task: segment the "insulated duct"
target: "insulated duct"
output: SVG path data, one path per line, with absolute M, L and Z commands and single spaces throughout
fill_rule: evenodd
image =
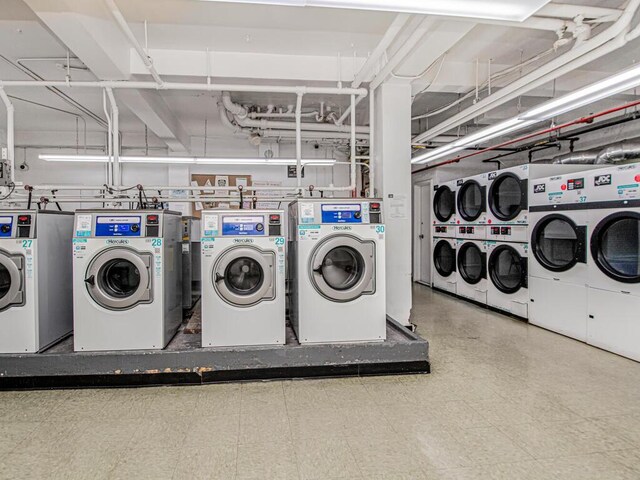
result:
M 551 163 L 556 164 L 594 164 L 597 158 L 600 151 L 598 150 L 588 150 L 586 151 L 576 152 L 572 152 L 560 155 L 553 157 Z
M 640 143 L 624 142 L 618 142 L 607 147 L 598 154 L 595 163 L 598 164 L 617 164 L 640 159 Z

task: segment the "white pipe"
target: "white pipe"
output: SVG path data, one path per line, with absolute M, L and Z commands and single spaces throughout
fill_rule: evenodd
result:
M 5 87 L 54 87 L 89 88 L 136 89 L 172 90 L 200 91 L 221 92 L 225 91 L 234 92 L 267 93 L 276 93 L 332 95 L 367 95 L 367 89 L 363 88 L 354 89 L 352 88 L 293 86 L 257 85 L 249 84 L 210 84 L 175 82 L 164 82 L 161 86 L 153 82 L 137 81 L 42 81 L 38 80 L 30 81 L 6 81 L 0 80 L 0 86 Z
M 580 15 L 584 16 L 586 18 L 592 18 L 599 19 L 603 17 L 614 20 L 618 18 L 623 14 L 622 10 L 610 8 L 591 6 L 548 3 L 536 12 L 535 16 L 546 17 L 563 18 L 572 19 Z
M 285 112 L 281 113 L 277 112 L 251 112 L 248 117 L 252 119 L 273 118 L 295 118 L 295 113 L 291 113 Z M 320 112 L 317 111 L 302 113 L 302 117 L 306 118 L 307 117 L 317 117 Z
M 449 131 L 525 93 L 597 59 L 625 45 L 634 34 L 627 35 L 630 24 L 640 4 L 640 0 L 630 0 L 622 15 L 611 27 L 586 42 L 540 67 L 490 96 L 485 98 L 463 111 L 419 135 L 413 138 L 413 142 L 424 142 Z
M 107 88 L 106 91 L 111 107 L 112 115 L 112 134 L 113 138 L 112 142 L 113 148 L 113 184 L 118 187 L 121 183 L 120 163 L 119 124 L 119 109 L 111 88 Z
M 258 128 L 263 130 L 272 129 L 285 129 L 295 130 L 296 126 L 294 122 L 262 120 L 246 118 L 234 117 L 235 122 L 239 125 L 243 127 Z M 309 123 L 301 123 L 301 128 L 308 131 L 327 132 L 350 132 L 350 127 L 341 125 Z M 356 126 L 356 133 L 369 133 L 369 128 L 364 126 Z
M 107 104 L 107 95 L 106 88 L 103 92 L 103 108 L 105 115 L 107 119 L 107 155 L 109 160 L 106 165 L 106 183 L 110 186 L 113 182 L 113 177 L 112 160 L 113 148 L 112 144 L 113 140 L 113 134 L 111 113 L 108 111 Z
M 375 89 L 384 82 L 389 75 L 398 67 L 402 64 L 405 59 L 413 52 L 416 45 L 420 42 L 427 32 L 434 24 L 436 22 L 433 17 L 428 16 L 423 18 L 413 32 L 405 42 L 389 60 L 378 74 L 373 79 L 370 83 L 370 88 Z
M 235 116 L 242 118 L 247 118 L 248 112 L 246 108 L 238 104 L 234 103 L 231 99 L 229 92 L 222 92 L 222 101 L 225 108 Z
M 151 75 L 158 86 L 162 86 L 164 83 L 154 66 L 151 58 L 139 43 L 119 9 L 113 0 L 105 0 L 105 2 L 116 22 L 122 31 L 136 51 L 139 56 Z
M 296 125 L 296 168 L 297 188 L 300 189 L 302 185 L 302 119 L 301 115 L 303 94 L 298 94 L 296 101 L 295 119 Z
M 369 114 L 370 122 L 369 120 L 370 128 L 369 151 L 369 178 L 370 192 L 369 194 L 370 198 L 375 198 L 375 184 L 374 186 L 376 169 L 375 158 L 375 97 L 374 99 L 375 91 L 371 88 L 369 95 Z
M 0 87 L 0 96 L 5 106 L 7 113 L 7 141 L 8 161 L 10 182 L 15 184 L 15 128 L 14 119 L 15 109 L 10 99 L 2 87 Z
M 339 126 L 343 124 L 343 123 L 350 114 L 352 110 L 351 104 L 345 111 L 341 117 L 334 122 L 335 124 Z M 363 100 L 366 96 L 361 95 L 357 97 L 356 102 L 355 104 L 358 105 L 362 99 Z
M 351 160 L 350 184 L 353 188 L 353 192 L 352 194 L 355 198 L 357 189 L 356 160 L 356 110 L 356 99 L 355 95 L 351 95 L 350 99 L 350 103 L 351 109 L 353 113 L 351 116 Z
M 391 24 L 386 31 L 382 38 L 364 64 L 360 70 L 355 76 L 351 86 L 352 88 L 356 88 L 360 87 L 362 83 L 366 81 L 372 69 L 376 66 L 383 56 L 386 51 L 403 28 L 404 28 L 411 17 L 411 15 L 401 13 L 396 16 Z

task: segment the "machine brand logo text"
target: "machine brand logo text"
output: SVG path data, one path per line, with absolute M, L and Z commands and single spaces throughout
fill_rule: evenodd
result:
M 612 181 L 612 175 L 610 174 L 604 174 L 600 175 L 597 175 L 594 179 L 594 185 L 596 186 L 600 186 L 611 185 Z
M 252 239 L 234 239 L 234 243 L 239 244 L 250 244 L 254 243 L 254 240 Z
M 125 245 L 129 244 L 129 240 L 123 239 L 118 240 L 114 239 L 110 239 L 105 241 L 105 243 L 109 245 Z
M 352 229 L 352 227 L 348 226 L 334 226 L 333 229 L 335 231 L 351 231 Z
M 546 184 L 536 184 L 538 185 L 534 185 L 534 193 L 542 193 L 546 192 Z
M 497 177 L 498 173 L 499 172 L 492 172 L 488 174 L 488 180 L 493 180 Z

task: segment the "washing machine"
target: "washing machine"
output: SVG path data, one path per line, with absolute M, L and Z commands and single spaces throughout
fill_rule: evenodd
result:
M 483 240 L 456 239 L 457 269 L 457 275 L 456 292 L 458 296 L 471 300 L 480 304 L 486 305 L 488 288 L 487 281 L 487 242 Z
M 587 179 L 589 203 L 588 220 L 590 239 L 589 247 L 590 253 L 587 282 L 588 290 L 587 343 L 640 361 L 640 269 L 640 164 L 632 164 L 591 172 Z
M 520 224 L 525 225 L 529 224 L 529 214 L 528 210 L 529 198 L 529 182 L 537 179 L 589 170 L 598 167 L 587 165 L 540 164 L 525 164 L 488 173 L 487 178 L 488 183 L 487 194 L 487 224 Z
M 289 257 L 291 284 L 291 321 L 300 343 L 320 343 L 384 341 L 386 337 L 385 228 L 383 221 L 383 205 L 380 200 L 372 199 L 301 199 L 291 203 L 289 209 L 290 246 Z
M 73 328 L 73 310 L 71 280 L 72 273 L 71 244 L 73 229 L 73 213 L 41 210 L 0 210 L 0 353 L 35 353 L 43 350 L 70 334 Z
M 75 232 L 73 240 L 74 345 L 76 351 L 163 349 L 174 335 L 182 319 L 182 252 L 181 217 L 177 212 L 154 210 L 78 210 L 75 216 Z
M 433 264 L 432 273 L 432 287 L 449 293 L 456 294 L 457 273 L 456 264 L 456 239 L 453 237 L 444 237 L 434 236 L 432 240 L 432 260 Z
M 503 242 L 487 241 L 487 274 L 488 278 L 487 305 L 496 309 L 527 320 L 529 299 L 528 288 L 528 263 L 529 247 L 528 243 Z
M 547 329 L 586 342 L 587 332 L 587 229 L 588 212 L 585 208 L 588 204 L 585 172 L 540 179 L 532 182 L 530 190 L 530 247 L 532 255 L 529 272 L 529 322 Z
M 434 186 L 434 190 L 432 198 L 432 205 L 434 216 L 433 225 L 457 225 L 456 204 L 457 182 L 454 180 Z
M 487 221 L 486 203 L 488 178 L 486 173 L 462 179 L 457 181 L 456 210 L 456 223 L 463 226 L 470 225 L 485 225 Z
M 209 347 L 256 345 L 283 345 L 285 341 L 285 314 L 286 246 L 283 228 L 284 212 L 279 210 L 205 210 L 202 214 L 203 232 L 201 262 L 203 292 L 202 303 L 202 346 Z

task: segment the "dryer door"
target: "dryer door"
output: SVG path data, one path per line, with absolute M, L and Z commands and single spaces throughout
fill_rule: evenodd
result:
M 25 299 L 24 284 L 25 286 L 23 267 L 25 258 L 21 255 L 16 255 L 0 250 L 0 311 L 4 310 L 12 306 L 24 305 Z
M 85 283 L 88 291 L 93 300 L 99 305 L 110 310 L 124 310 L 129 309 L 140 303 L 147 303 L 152 301 L 152 253 L 141 253 L 129 248 L 115 247 L 103 251 L 94 257 L 89 266 L 86 273 Z
M 586 226 L 579 226 L 568 217 L 558 214 L 551 214 L 542 218 L 533 229 L 531 237 L 531 243 L 533 254 L 537 260 L 545 269 L 556 272 L 568 271 L 578 263 L 586 263 Z
M 609 277 L 619 282 L 628 283 L 640 283 L 640 213 L 627 211 L 612 214 L 603 219 L 595 228 L 591 236 L 591 251 L 593 259 L 600 270 Z
M 528 208 L 528 181 L 521 179 L 516 175 L 510 172 L 506 172 L 497 176 L 493 181 L 490 187 L 488 197 L 489 208 L 495 217 L 502 221 L 509 221 L 514 219 L 519 215 L 521 211 Z
M 488 265 L 489 276 L 492 282 L 499 291 L 506 294 L 514 294 L 522 288 L 526 288 L 528 283 L 527 278 L 528 273 L 527 268 L 527 258 L 521 256 L 517 250 L 511 246 L 505 244 L 497 247 L 490 255 Z
M 485 210 L 485 202 L 486 190 L 476 180 L 468 180 L 459 189 L 457 197 L 457 202 L 458 212 L 465 221 L 470 222 L 477 220 Z
M 248 307 L 265 300 L 271 300 L 275 298 L 275 253 L 261 250 L 251 246 L 232 247 L 221 254 L 214 266 L 212 279 L 215 289 L 223 300 L 232 305 L 242 307 Z
M 371 241 L 365 241 L 349 235 L 338 235 L 327 238 L 318 244 L 312 253 L 310 263 L 310 271 L 311 281 L 315 288 L 323 297 L 336 302 L 347 302 L 352 301 L 366 294 L 371 294 L 375 292 L 375 243 Z
M 455 194 L 447 185 L 443 185 L 438 187 L 434 195 L 433 206 L 434 213 L 437 219 L 441 222 L 448 222 L 455 212 Z
M 476 243 L 468 242 L 462 245 L 458 250 L 458 271 L 466 283 L 472 285 L 478 284 L 482 279 L 486 278 L 486 253 L 482 251 Z
M 446 278 L 456 271 L 456 252 L 449 241 L 445 240 L 439 240 L 434 247 L 433 259 L 435 268 L 439 275 Z

